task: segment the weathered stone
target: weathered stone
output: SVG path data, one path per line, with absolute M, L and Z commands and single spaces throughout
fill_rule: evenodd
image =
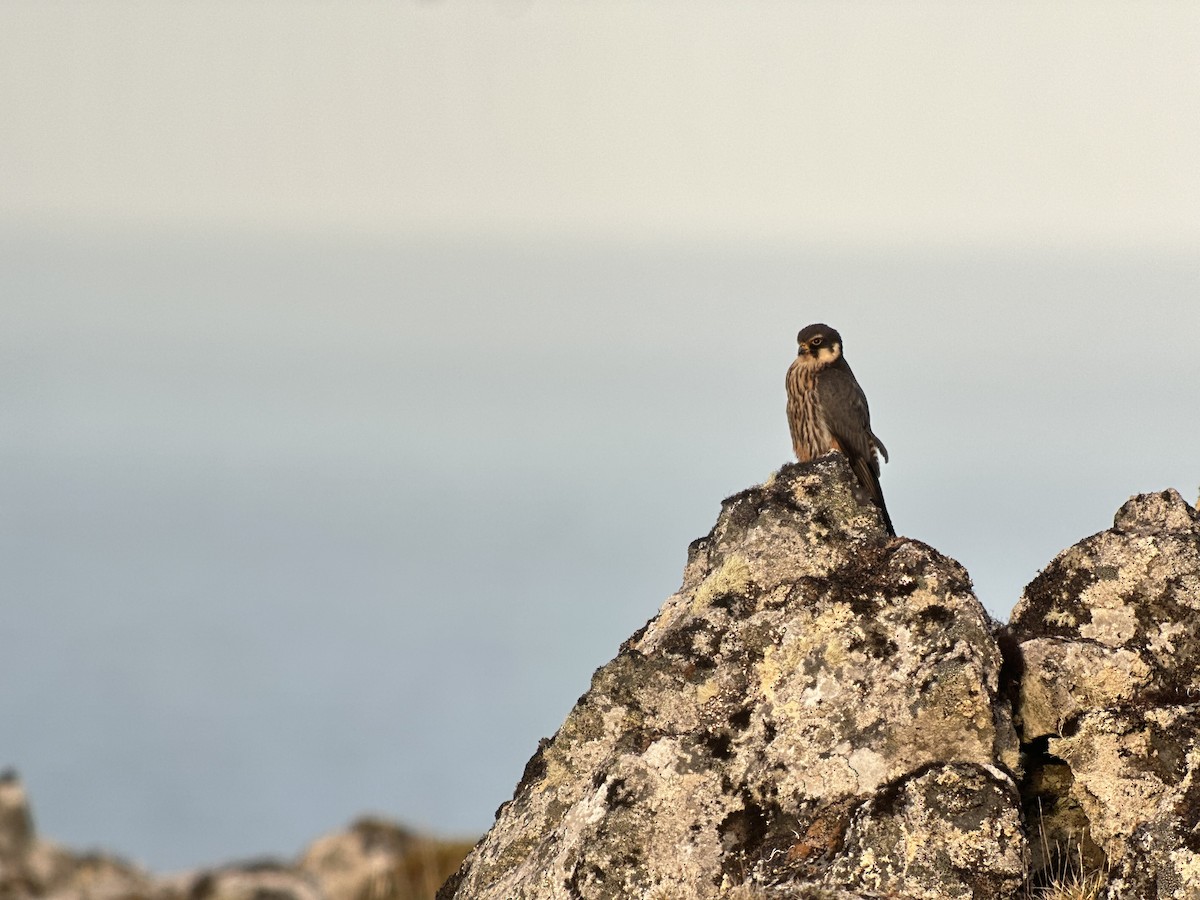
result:
M 1156 535 L 1174 531 L 1181 532 L 1194 531 L 1200 523 L 1197 510 L 1190 506 L 1176 490 L 1170 489 L 1156 493 L 1133 496 L 1119 509 L 1114 518 L 1114 530 L 1131 535 Z
M 0 772 L 0 900 L 18 900 L 32 895 L 39 887 L 35 874 L 30 871 L 29 856 L 35 843 L 32 817 L 23 787 L 13 771 Z
M 786 467 L 770 482 L 727 499 L 712 533 L 692 545 L 681 588 L 602 670 L 554 738 L 542 743 L 492 829 L 438 896 L 474 900 L 730 897 L 730 891 L 815 890 L 817 885 L 914 897 L 1001 898 L 1022 885 L 1025 845 L 1011 772 L 1017 767 L 1017 743 L 1006 704 L 998 698 L 999 653 L 964 569 L 920 542 L 886 537 L 876 511 L 856 498 L 853 475 L 839 454 Z M 926 845 L 911 857 L 895 845 L 901 832 L 910 846 Z
M 1035 638 L 1020 644 L 1026 673 L 1022 685 L 1018 720 L 1022 734 L 1028 740 L 1060 733 L 1064 725 L 1084 711 L 1114 707 L 1135 701 L 1151 683 L 1152 670 L 1137 651 L 1057 638 Z
M 1026 797 L 1039 800 L 1038 810 L 1026 804 L 1032 831 L 1066 839 L 1086 868 L 1108 871 L 1108 900 L 1200 900 L 1200 642 L 1200 516 L 1174 491 L 1132 497 L 1116 514 L 1113 529 L 1091 536 L 1063 552 L 1028 586 L 1012 617 L 1011 634 L 1019 644 L 1023 670 L 1016 718 L 1030 754 L 1030 773 L 1056 773 L 1026 787 Z M 1051 866 L 1050 853 L 1035 853 L 1035 865 Z

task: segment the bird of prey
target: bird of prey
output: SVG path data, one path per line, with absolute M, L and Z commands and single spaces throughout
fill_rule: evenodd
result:
M 798 355 L 789 367 L 786 378 L 787 412 L 794 452 L 802 463 L 834 450 L 844 454 L 865 490 L 880 511 L 888 533 L 894 536 L 895 531 L 886 507 L 879 482 L 880 469 L 877 453 L 888 459 L 888 453 L 882 442 L 871 430 L 867 400 L 843 354 L 842 338 L 836 330 L 825 324 L 812 324 L 798 333 Z

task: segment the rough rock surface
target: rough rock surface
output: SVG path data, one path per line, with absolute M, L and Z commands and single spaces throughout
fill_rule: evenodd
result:
M 1024 659 L 1016 717 L 1030 753 L 1032 831 L 1048 835 L 1039 857 L 1052 857 L 1055 844 L 1082 852 L 1086 866 L 1107 870 L 1109 899 L 1200 898 L 1200 649 L 1200 515 L 1172 490 L 1132 497 L 1116 515 L 1113 529 L 1091 536 L 1063 552 L 1027 587 L 1009 626 Z
M 604 666 L 554 738 L 542 742 L 497 822 L 438 896 L 463 900 L 586 900 L 824 896 L 869 895 L 921 898 L 999 898 L 1013 895 L 1024 881 L 1026 849 L 1013 773 L 1019 761 L 1008 706 L 997 694 L 1001 656 L 963 568 L 916 540 L 888 539 L 873 508 L 856 498 L 854 476 L 838 453 L 808 463 L 786 465 L 772 481 L 727 499 L 712 533 L 692 544 L 680 591 Z

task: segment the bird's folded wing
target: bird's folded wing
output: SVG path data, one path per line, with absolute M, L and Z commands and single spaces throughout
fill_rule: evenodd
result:
M 821 372 L 818 379 L 821 406 L 827 425 L 853 464 L 858 461 L 865 462 L 877 477 L 879 473 L 879 465 L 875 455 L 869 421 L 869 412 L 866 399 L 853 374 L 848 367 L 835 366 Z

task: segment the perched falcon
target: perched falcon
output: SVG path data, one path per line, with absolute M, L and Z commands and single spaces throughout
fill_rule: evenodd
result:
M 786 378 L 787 410 L 794 452 L 800 461 L 805 462 L 833 450 L 840 451 L 846 456 L 863 487 L 880 510 L 889 534 L 896 535 L 884 501 L 879 481 L 880 468 L 876 453 L 888 459 L 887 449 L 871 430 L 867 400 L 844 356 L 841 335 L 825 323 L 806 326 L 798 335 L 798 356 L 789 367 Z

